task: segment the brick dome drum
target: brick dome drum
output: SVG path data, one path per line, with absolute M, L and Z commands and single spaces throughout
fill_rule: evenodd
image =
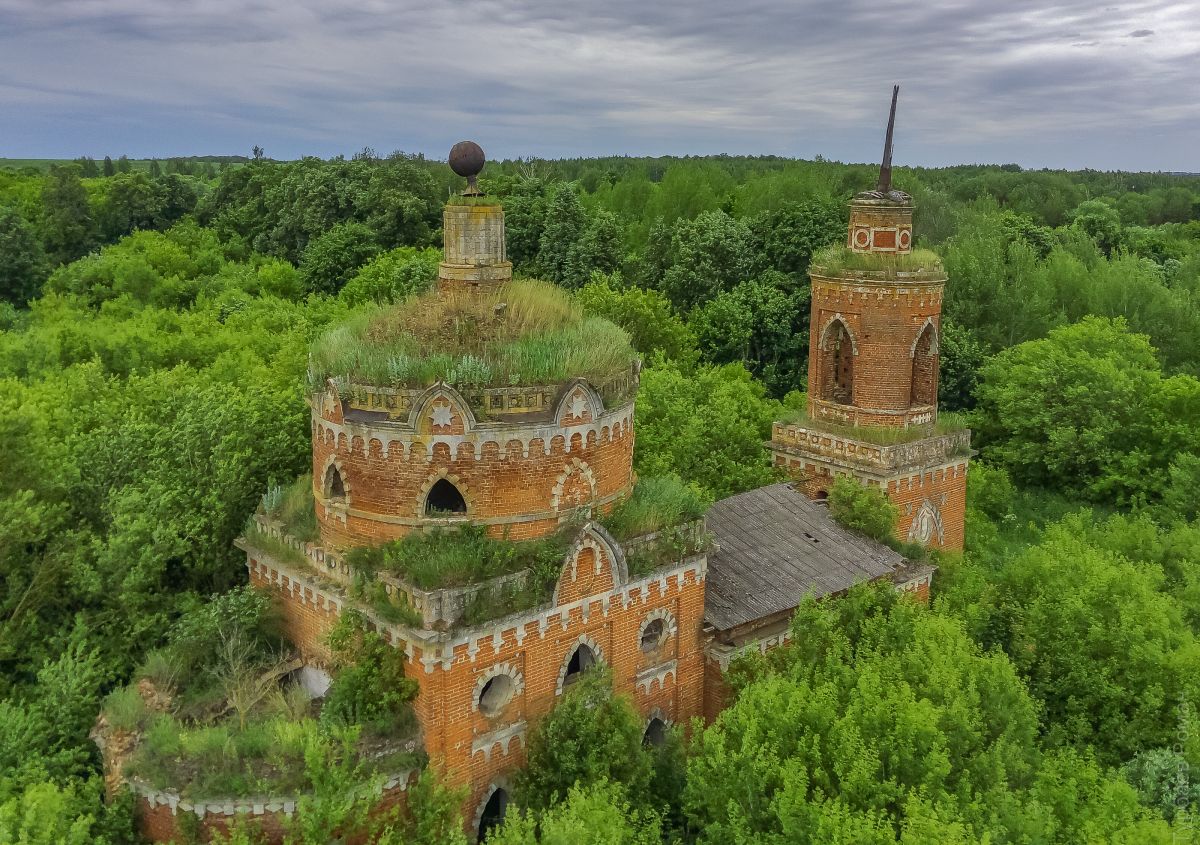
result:
M 600 394 L 585 381 L 578 378 L 563 385 L 501 388 L 475 391 L 469 399 L 453 387 L 441 382 L 423 390 L 403 390 L 354 385 L 348 398 L 342 398 L 333 385 L 312 397 L 314 491 L 323 544 L 336 548 L 375 544 L 424 528 L 469 523 L 485 525 L 490 534 L 523 540 L 552 533 L 578 508 L 605 509 L 632 488 L 633 398 L 606 408 Z

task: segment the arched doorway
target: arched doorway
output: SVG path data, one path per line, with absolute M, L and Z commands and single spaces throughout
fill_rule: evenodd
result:
M 667 732 L 667 726 L 663 719 L 656 717 L 650 720 L 644 733 L 643 740 L 643 746 L 658 747 L 665 743 Z
M 444 478 L 438 480 L 429 491 L 426 499 L 425 512 L 426 516 L 445 516 L 466 514 L 467 508 L 465 500 L 458 488 L 450 481 Z
M 837 318 L 826 329 L 822 337 L 820 346 L 822 371 L 821 376 L 821 398 L 825 400 L 848 405 L 853 403 L 854 362 L 854 350 L 852 338 L 846 324 Z
M 937 348 L 935 331 L 932 323 L 927 323 L 913 345 L 912 374 L 910 397 L 910 404 L 914 406 L 931 405 L 936 404 L 937 392 Z
M 483 843 L 491 830 L 501 823 L 506 812 L 508 803 L 508 794 L 505 788 L 497 787 L 492 793 L 485 804 L 480 817 L 477 835 L 477 842 Z
M 591 647 L 586 644 L 581 643 L 575 650 L 568 660 L 562 686 L 566 689 L 571 684 L 578 680 L 580 676 L 598 662 L 598 657 Z

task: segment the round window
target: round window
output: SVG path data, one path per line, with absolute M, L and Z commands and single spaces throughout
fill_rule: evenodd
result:
M 512 699 L 517 686 L 509 675 L 499 674 L 486 681 L 479 694 L 478 707 L 483 714 L 490 717 L 498 714 L 508 702 Z
M 655 619 L 645 626 L 641 635 L 640 648 L 645 653 L 651 652 L 658 648 L 663 642 L 666 636 L 666 627 L 663 619 Z

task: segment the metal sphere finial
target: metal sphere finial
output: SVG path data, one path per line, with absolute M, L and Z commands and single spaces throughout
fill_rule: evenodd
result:
M 454 173 L 467 179 L 467 190 L 463 191 L 463 196 L 478 196 L 483 194 L 477 188 L 476 179 L 486 163 L 486 159 L 482 148 L 476 143 L 472 141 L 460 141 L 452 147 L 447 161 Z

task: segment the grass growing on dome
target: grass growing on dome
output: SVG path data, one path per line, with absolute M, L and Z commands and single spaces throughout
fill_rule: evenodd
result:
M 326 379 L 395 387 L 420 388 L 441 380 L 460 387 L 492 387 L 558 383 L 580 376 L 599 388 L 628 383 L 636 356 L 627 333 L 608 320 L 586 316 L 570 294 L 553 284 L 532 280 L 516 280 L 482 296 L 441 296 L 435 291 L 413 297 L 391 307 L 367 309 L 324 335 L 313 345 L 310 361 L 311 386 L 318 390 Z
M 837 273 L 843 271 L 892 271 L 912 273 L 925 272 L 942 272 L 942 260 L 936 253 L 927 249 L 915 249 L 906 254 L 874 253 L 858 253 L 842 245 L 832 245 L 821 250 L 814 254 L 811 263 L 816 270 L 828 273 Z

